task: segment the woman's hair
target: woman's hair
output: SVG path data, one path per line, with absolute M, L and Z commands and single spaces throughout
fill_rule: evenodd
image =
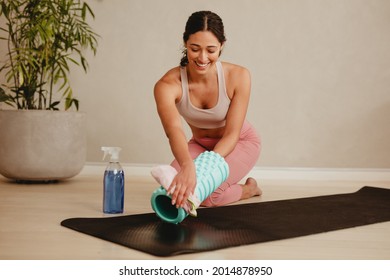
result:
M 221 18 L 216 14 L 210 11 L 199 11 L 192 14 L 188 19 L 185 27 L 185 31 L 183 34 L 183 40 L 185 44 L 191 35 L 199 31 L 209 31 L 213 33 L 222 45 L 226 40 L 224 30 L 224 26 Z M 181 60 L 180 65 L 184 67 L 188 64 L 187 49 L 184 48 L 183 52 L 183 56 Z

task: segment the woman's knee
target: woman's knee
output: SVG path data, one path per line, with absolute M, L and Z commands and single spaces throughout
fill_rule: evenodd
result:
M 208 198 L 201 203 L 202 206 L 209 207 L 213 207 L 222 206 L 221 203 L 221 196 L 220 194 L 216 194 L 212 193 Z
M 220 187 L 215 191 L 204 201 L 203 201 L 201 205 L 207 207 L 216 207 L 226 205 L 237 201 L 240 199 L 242 192 L 242 188 L 240 185 L 236 184 L 237 185 L 232 185 L 225 189 Z

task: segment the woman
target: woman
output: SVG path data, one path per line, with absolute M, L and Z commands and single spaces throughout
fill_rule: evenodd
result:
M 178 207 L 184 207 L 186 200 L 194 191 L 196 184 L 196 173 L 193 160 L 201 153 L 207 150 L 216 152 L 222 156 L 228 164 L 230 172 L 226 181 L 201 204 L 205 206 L 220 206 L 262 194 L 255 179 L 249 177 L 244 184 L 237 184 L 254 166 L 260 154 L 261 142 L 254 129 L 246 120 L 246 116 L 250 93 L 251 83 L 249 71 L 241 66 L 218 61 L 226 40 L 223 23 L 220 17 L 211 11 L 200 11 L 192 14 L 187 21 L 183 38 L 185 47 L 180 65 L 168 71 L 155 85 L 154 94 L 158 113 L 175 159 L 171 164 L 178 172 L 168 189 L 168 193 L 172 194 L 172 204 Z M 193 136 L 188 143 L 182 127 L 181 116 L 185 119 L 191 129 Z

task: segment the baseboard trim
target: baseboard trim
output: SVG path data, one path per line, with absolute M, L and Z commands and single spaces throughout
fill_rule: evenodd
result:
M 269 180 L 305 180 L 338 181 L 390 181 L 390 169 L 373 169 L 351 168 L 285 168 L 263 167 L 254 167 L 248 175 L 258 179 Z M 155 165 L 145 164 L 121 164 L 125 172 L 126 176 L 137 176 L 141 177 L 150 176 L 150 170 Z M 81 175 L 98 175 L 103 174 L 107 164 L 90 162 L 85 165 L 80 174 Z

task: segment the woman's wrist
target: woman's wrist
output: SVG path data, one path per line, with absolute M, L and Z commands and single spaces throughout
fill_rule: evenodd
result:
M 191 160 L 193 159 L 182 162 L 180 166 L 182 169 L 189 168 L 195 168 L 195 166 L 193 160 Z

